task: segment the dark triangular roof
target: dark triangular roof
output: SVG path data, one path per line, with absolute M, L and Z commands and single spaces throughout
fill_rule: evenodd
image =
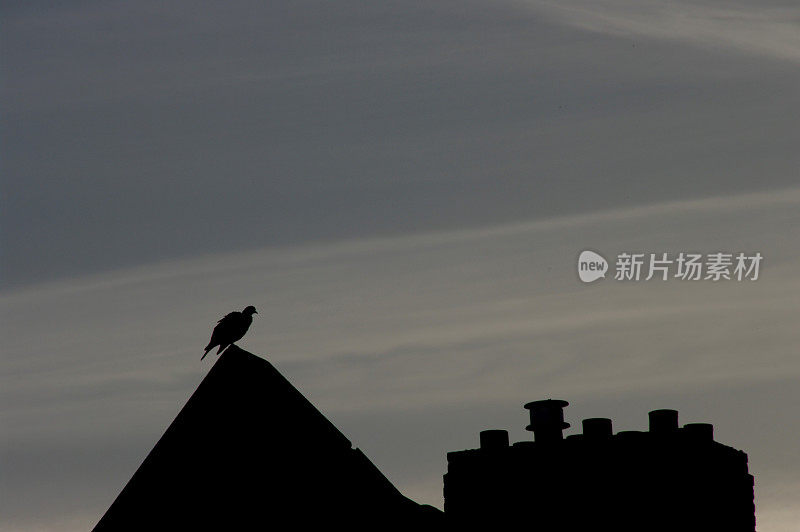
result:
M 351 442 L 266 360 L 233 346 L 222 355 L 97 525 L 94 531 L 178 529 L 199 530 L 242 528 L 253 529 L 307 529 L 337 525 L 352 529 L 373 530 L 401 525 L 417 528 L 430 528 L 440 521 L 441 513 L 431 507 L 419 505 L 403 496 Z

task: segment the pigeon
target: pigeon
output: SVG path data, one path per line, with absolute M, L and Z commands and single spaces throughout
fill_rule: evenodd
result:
M 223 317 L 214 328 L 210 341 L 205 348 L 205 352 L 201 359 L 202 361 L 211 349 L 212 350 L 215 346 L 219 346 L 217 353 L 218 355 L 229 346 L 243 337 L 249 328 L 253 320 L 252 315 L 257 312 L 254 306 L 248 306 L 241 312 L 235 311 L 230 313 Z

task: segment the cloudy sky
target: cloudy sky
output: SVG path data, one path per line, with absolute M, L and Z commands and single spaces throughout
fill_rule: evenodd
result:
M 0 303 L 3 341 L 0 391 L 0 530 L 87 530 L 97 521 L 214 362 L 198 361 L 213 324 L 222 314 L 253 303 L 260 311 L 241 347 L 268 358 L 410 497 L 441 507 L 445 452 L 475 446 L 480 429 L 508 428 L 513 440 L 527 439 L 525 402 L 552 396 L 571 401 L 565 416 L 576 427 L 584 417 L 611 416 L 617 430 L 645 429 L 648 409 L 678 408 L 683 422 L 713 422 L 717 440 L 749 452 L 760 532 L 795 531 L 800 518 L 800 466 L 795 453 L 800 434 L 800 149 L 800 7 L 790 1 L 574 0 L 470 0 L 207 2 L 4 1 L 0 60 L 3 107 L 0 146 Z M 588 247 L 613 260 L 619 252 L 760 252 L 764 258 L 758 281 L 616 281 L 610 277 L 588 285 L 577 280 L 575 258 Z

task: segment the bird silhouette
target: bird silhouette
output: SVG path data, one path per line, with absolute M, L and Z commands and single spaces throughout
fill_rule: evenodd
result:
M 218 355 L 229 346 L 242 338 L 249 328 L 253 320 L 252 315 L 257 312 L 254 306 L 248 306 L 241 312 L 236 311 L 229 313 L 217 322 L 219 323 L 214 327 L 210 341 L 205 348 L 205 352 L 201 359 L 202 361 L 210 350 L 219 345 Z

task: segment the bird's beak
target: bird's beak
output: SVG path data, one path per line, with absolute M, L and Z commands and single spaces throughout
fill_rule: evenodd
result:
M 254 313 L 257 314 L 258 312 L 254 310 Z

